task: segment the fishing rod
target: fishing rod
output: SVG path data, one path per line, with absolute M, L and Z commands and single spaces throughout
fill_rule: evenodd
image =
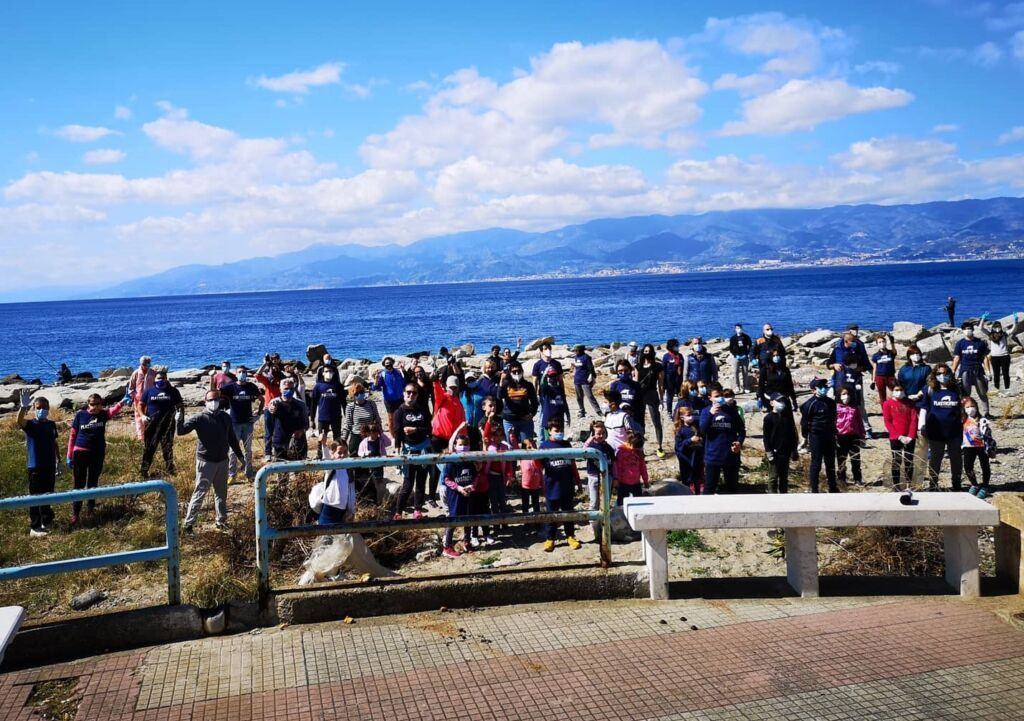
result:
M 25 342 L 23 338 L 19 335 L 15 335 L 16 340 L 22 343 L 22 345 L 27 346 L 34 355 L 44 362 L 43 363 L 56 373 L 58 373 L 56 366 L 51 362 L 40 354 L 31 344 Z

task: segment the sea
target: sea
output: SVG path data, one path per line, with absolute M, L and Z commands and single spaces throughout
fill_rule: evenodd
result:
M 995 318 L 1024 308 L 1024 259 L 858 266 L 838 265 L 805 268 L 486 282 L 0 304 L 0 377 L 13 373 L 51 383 L 62 361 L 75 372 L 136 365 L 139 355 L 151 355 L 155 364 L 177 369 L 220 363 L 258 365 L 265 352 L 277 351 L 285 358 L 304 358 L 308 344 L 324 343 L 336 358 L 379 358 L 385 354 L 402 354 L 472 343 L 483 353 L 494 343 L 513 347 L 519 336 L 527 343 L 537 337 L 553 335 L 558 343 L 600 344 L 616 340 L 661 343 L 668 338 L 728 336 L 739 321 L 753 337 L 767 321 L 782 335 L 821 327 L 839 329 L 854 321 L 869 329 L 889 328 L 898 319 L 933 325 L 945 321 L 944 303 L 948 295 L 956 296 L 958 319 L 990 312 Z

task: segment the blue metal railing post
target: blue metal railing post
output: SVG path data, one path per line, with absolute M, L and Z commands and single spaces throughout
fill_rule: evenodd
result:
M 159 560 L 167 560 L 168 602 L 173 606 L 181 603 L 180 582 L 180 556 L 177 523 L 178 518 L 177 495 L 174 486 L 167 481 L 153 480 L 143 482 L 46 494 L 0 498 L 0 510 L 22 508 L 104 498 L 131 496 L 155 492 L 161 493 L 165 503 L 165 524 L 166 544 L 161 547 L 129 551 L 4 568 L 0 568 L 0 581 L 49 575 L 110 566 Z
M 601 565 L 606 568 L 611 564 L 610 477 L 606 456 L 600 450 L 591 448 L 556 449 L 432 454 L 401 454 L 396 456 L 269 463 L 259 470 L 255 478 L 255 524 L 257 539 L 258 594 L 261 608 L 266 610 L 271 590 L 269 568 L 270 541 L 277 539 L 393 530 L 405 528 L 432 529 L 478 525 L 551 523 L 567 521 L 582 522 L 601 521 L 600 550 Z M 596 460 L 600 468 L 601 501 L 599 510 L 530 514 L 485 514 L 456 518 L 442 517 L 417 520 L 357 522 L 325 526 L 307 525 L 288 528 L 274 528 L 269 525 L 266 506 L 268 478 L 273 475 L 309 471 L 357 468 L 376 468 L 411 465 L 431 465 L 463 461 L 501 460 L 506 461 L 555 459 Z

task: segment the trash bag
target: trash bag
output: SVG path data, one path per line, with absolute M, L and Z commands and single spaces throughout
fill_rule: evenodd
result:
M 361 534 L 339 534 L 331 537 L 322 537 L 303 565 L 304 571 L 298 582 L 299 585 L 308 585 L 318 582 L 338 580 L 345 577 L 344 569 L 360 575 L 368 575 L 372 577 L 386 577 L 400 575 L 395 572 L 379 564 L 367 547 Z

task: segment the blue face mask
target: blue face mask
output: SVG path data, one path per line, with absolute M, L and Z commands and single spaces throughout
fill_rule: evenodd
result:
M 165 380 L 158 380 L 154 383 L 156 387 L 161 389 L 167 386 L 167 381 Z
M 35 415 L 36 419 L 41 421 L 46 419 L 48 415 L 48 409 L 43 408 L 37 409 Z
M 691 397 L 695 397 L 698 395 L 698 391 L 696 389 L 692 389 L 688 392 Z
M 948 374 L 943 373 L 936 375 L 936 380 L 940 383 L 944 384 L 949 382 L 950 378 Z
M 552 431 L 550 434 L 552 440 L 556 441 L 560 441 L 564 439 L 564 433 L 560 431 Z
M 365 401 L 367 397 L 365 393 L 357 393 L 354 397 L 357 402 L 361 402 Z
M 699 389 L 700 395 L 705 396 L 707 396 L 710 390 L 706 387 L 700 387 Z
M 239 381 L 245 383 L 248 379 L 248 377 L 246 373 L 242 372 L 238 376 Z
M 620 372 L 619 371 L 618 376 L 619 379 L 624 381 L 629 379 L 629 373 L 627 372 Z
M 828 389 L 825 387 L 818 387 L 815 391 L 816 395 L 820 397 L 824 397 L 828 394 Z
M 290 389 L 289 389 L 282 391 L 282 396 L 287 399 L 288 399 L 292 398 L 294 394 L 294 390 Z
M 725 405 L 727 399 L 724 397 L 720 396 L 713 399 L 713 403 L 717 406 L 721 406 Z
M 778 355 L 776 355 L 772 357 L 773 362 L 777 364 L 781 363 L 782 358 Z

